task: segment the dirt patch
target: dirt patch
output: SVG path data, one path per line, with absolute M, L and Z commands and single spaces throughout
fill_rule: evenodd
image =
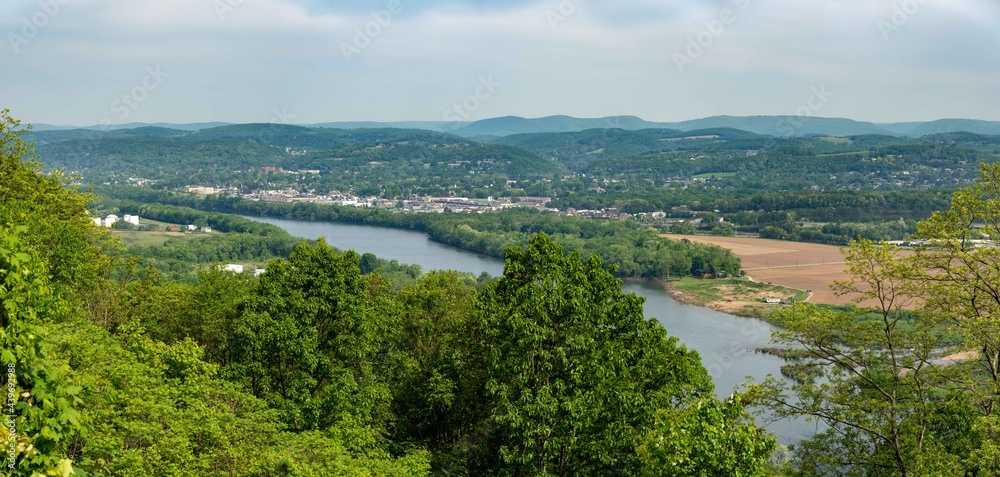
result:
M 853 303 L 851 296 L 836 296 L 830 287 L 834 281 L 850 279 L 841 249 L 836 246 L 755 238 L 672 235 L 662 235 L 675 240 L 687 239 L 693 242 L 712 244 L 732 250 L 742 261 L 743 269 L 747 271 L 748 276 L 759 282 L 770 283 L 786 287 L 813 291 L 811 302 L 830 304 L 846 304 Z
M 976 351 L 965 351 L 946 356 L 942 359 L 947 362 L 963 362 L 980 358 L 980 353 Z

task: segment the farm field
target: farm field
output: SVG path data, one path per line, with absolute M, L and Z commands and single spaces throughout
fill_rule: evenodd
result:
M 146 219 L 141 219 L 142 224 L 150 226 L 151 230 L 142 230 L 114 231 L 115 236 L 120 237 L 125 245 L 154 246 L 162 245 L 171 239 L 188 239 L 218 234 L 218 232 L 213 232 L 210 234 L 201 233 L 171 232 L 166 231 L 166 227 L 173 226 L 180 228 L 184 231 L 185 225 L 162 222 Z
M 851 296 L 836 296 L 829 286 L 835 281 L 848 279 L 844 258 L 837 246 L 755 238 L 735 237 L 698 236 L 663 234 L 664 237 L 678 240 L 687 239 L 695 242 L 713 244 L 732 250 L 741 260 L 748 276 L 759 282 L 771 283 L 785 287 L 813 291 L 811 302 L 827 304 L 853 304 Z

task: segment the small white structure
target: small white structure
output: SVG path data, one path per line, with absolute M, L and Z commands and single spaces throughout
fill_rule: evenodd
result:
M 222 270 L 237 273 L 243 273 L 244 271 L 244 266 L 242 265 L 232 264 L 227 264 Z
M 265 269 L 256 269 L 254 272 L 254 277 L 259 276 L 265 273 Z
M 96 226 L 103 226 L 103 219 L 99 217 L 94 217 L 93 220 Z
M 197 230 L 199 228 L 195 225 L 189 225 L 188 224 L 187 229 L 189 232 L 193 232 Z
M 104 226 L 108 228 L 112 228 L 114 225 L 119 219 L 118 215 L 110 214 L 104 220 Z
M 766 301 L 766 303 L 771 304 L 781 304 L 782 300 L 779 298 L 767 298 Z
M 202 233 L 210 233 L 212 232 L 212 228 L 210 227 L 202 227 L 201 230 Z
M 140 217 L 138 215 L 134 215 L 126 214 L 123 219 L 124 221 L 133 225 L 138 226 Z

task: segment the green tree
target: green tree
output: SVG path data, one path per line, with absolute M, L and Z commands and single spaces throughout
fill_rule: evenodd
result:
M 480 441 L 489 429 L 488 419 L 491 406 L 485 391 L 487 371 L 485 345 L 475 319 L 475 283 L 454 272 L 431 272 L 413 285 L 403 288 L 397 295 L 402 317 L 402 331 L 399 337 L 399 349 L 402 354 L 394 388 L 393 410 L 396 417 L 395 441 L 400 445 L 412 443 L 432 450 L 434 471 L 446 475 L 469 475 L 475 469 L 489 469 L 494 460 L 486 455 L 487 447 Z
M 767 476 L 766 465 L 776 447 L 776 439 L 759 428 L 747 416 L 741 396 L 735 395 L 721 402 L 713 398 L 702 399 L 677 409 L 666 409 L 658 411 L 653 429 L 642 439 L 638 452 L 643 462 L 642 476 L 690 476 L 709 477 L 720 476 L 743 477 L 762 477 Z
M 361 276 L 356 253 L 338 253 L 321 239 L 315 247 L 300 245 L 287 260 L 275 260 L 270 263 L 254 291 L 242 306 L 227 344 L 226 375 L 242 384 L 252 393 L 281 411 L 284 421 L 294 430 L 327 429 L 336 425 L 346 429 L 367 428 L 379 435 L 388 421 L 389 391 L 383 376 L 387 363 L 380 359 L 398 330 L 398 317 L 388 296 L 392 288 L 377 275 Z
M 927 244 L 918 248 L 913 259 L 915 275 L 911 280 L 921 288 L 925 300 L 922 308 L 940 319 L 945 320 L 963 337 L 962 348 L 978 356 L 968 364 L 973 365 L 963 385 L 986 416 L 1000 412 L 1000 264 L 1000 253 L 996 245 L 1000 240 L 1000 163 L 982 165 L 981 177 L 973 187 L 962 189 L 955 193 L 949 210 L 937 212 L 929 219 L 918 224 L 916 239 L 926 240 Z M 985 374 L 987 379 L 974 378 Z
M 486 285 L 477 302 L 480 325 L 488 345 L 489 374 L 487 388 L 495 404 L 491 413 L 503 466 L 497 473 L 504 475 L 565 475 L 636 474 L 643 466 L 635 449 L 642 437 L 654 426 L 657 412 L 712 397 L 712 384 L 696 353 L 679 346 L 658 323 L 643 318 L 641 297 L 621 292 L 622 283 L 593 256 L 585 264 L 577 251 L 564 256 L 563 249 L 543 234 L 532 238 L 527 249 L 512 248 L 507 251 L 504 277 Z
M 0 441 L 5 457 L 5 471 L 17 476 L 51 475 L 67 476 L 73 472 L 68 448 L 72 439 L 81 429 L 79 418 L 80 400 L 76 397 L 82 389 L 72 383 L 67 365 L 47 355 L 43 347 L 43 338 L 47 332 L 42 323 L 54 321 L 57 316 L 66 313 L 65 304 L 55 296 L 48 278 L 48 269 L 41 260 L 31 254 L 23 237 L 27 230 L 25 226 L 10 228 L 0 225 L 0 357 L 5 368 L 4 432 L 0 433 Z
M 1000 340 L 1000 253 L 995 245 L 1000 235 L 1000 164 L 982 165 L 982 176 L 975 186 L 955 192 L 951 207 L 918 224 L 916 238 L 924 243 L 912 254 L 903 254 L 896 248 L 863 240 L 852 243 L 846 255 L 853 280 L 836 285 L 841 293 L 851 293 L 867 307 L 848 311 L 801 306 L 778 316 L 786 332 L 778 334 L 778 340 L 805 349 L 813 364 L 826 368 L 829 382 L 797 385 L 790 390 L 773 381 L 761 395 L 779 415 L 805 415 L 825 421 L 830 430 L 800 444 L 794 453 L 796 469 L 806 475 L 994 475 L 996 470 L 997 403 L 1000 398 Z
M 19 127 L 20 123 L 9 116 L 7 109 L 0 112 L 0 224 L 26 225 L 28 230 L 23 239 L 37 256 L 48 266 L 53 286 L 58 289 L 83 290 L 93 283 L 103 262 L 95 244 L 101 233 L 87 216 L 86 206 L 93 198 L 88 194 L 80 194 L 71 185 L 74 179 L 59 169 L 46 175 L 41 174 L 42 166 L 37 160 L 33 146 L 23 140 L 26 130 Z
M 953 475 L 960 472 L 960 458 L 934 428 L 934 420 L 948 413 L 951 406 L 961 403 L 962 396 L 947 391 L 948 370 L 933 363 L 947 347 L 940 324 L 930 316 L 908 312 L 915 299 L 902 277 L 911 275 L 913 268 L 897 249 L 860 240 L 849 249 L 846 257 L 853 280 L 838 284 L 838 292 L 855 296 L 858 302 L 874 303 L 874 307 L 846 311 L 803 305 L 778 313 L 777 319 L 785 330 L 774 335 L 779 343 L 806 350 L 812 366 L 820 366 L 827 371 L 828 382 L 798 384 L 789 390 L 779 381 L 769 382 L 770 390 L 763 394 L 769 405 L 780 415 L 808 416 L 824 421 L 830 428 L 796 449 L 797 466 L 808 475 L 824 475 L 831 472 L 848 475 Z

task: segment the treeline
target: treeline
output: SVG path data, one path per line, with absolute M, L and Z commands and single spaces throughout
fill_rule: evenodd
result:
M 744 215 L 750 218 L 742 221 L 749 225 L 762 221 L 756 217 L 765 217 L 769 214 L 793 214 L 796 220 L 843 223 L 880 222 L 899 220 L 921 220 L 930 216 L 934 211 L 946 208 L 953 193 L 954 189 L 877 191 L 828 191 L 794 190 L 782 192 L 754 192 L 716 189 L 697 185 L 682 189 L 645 186 L 632 181 L 628 191 L 614 191 L 609 188 L 608 192 L 583 198 L 553 199 L 551 205 L 558 208 L 573 207 L 592 209 L 619 207 L 632 213 L 662 211 L 676 217 L 691 217 L 691 210 L 717 210 L 729 220 L 729 216 Z M 676 213 L 672 210 L 676 207 L 681 208 Z
M 231 263 L 262 265 L 275 258 L 287 258 L 299 244 L 314 242 L 292 236 L 279 227 L 229 214 L 205 212 L 189 208 L 159 204 L 146 204 L 130 201 L 103 198 L 90 206 L 103 212 L 138 215 L 145 218 L 162 222 L 201 227 L 207 226 L 224 234 L 198 237 L 170 239 L 161 245 L 132 245 L 127 248 L 126 255 L 141 258 L 140 266 L 154 266 L 164 275 L 172 279 L 189 282 L 195 279 L 197 271 L 207 265 Z M 372 254 L 364 254 L 361 259 L 363 274 L 378 273 L 398 285 L 412 282 L 423 273 L 420 266 L 379 258 Z
M 415 230 L 427 233 L 433 240 L 467 250 L 501 258 L 508 247 L 526 245 L 530 237 L 538 233 L 546 233 L 568 250 L 579 250 L 583 256 L 601 255 L 609 265 L 617 266 L 617 276 L 649 278 L 680 277 L 700 273 L 738 275 L 741 261 L 729 251 L 715 246 L 662 239 L 655 230 L 629 221 L 599 220 L 543 214 L 533 210 L 520 209 L 494 214 L 405 214 L 376 209 L 364 209 L 307 203 L 289 204 L 248 201 L 239 198 L 219 196 L 195 197 L 141 188 L 100 188 L 99 193 L 108 196 L 126 198 L 140 202 L 176 204 L 199 209 L 247 215 L 314 221 L 324 221 L 382 226 Z

